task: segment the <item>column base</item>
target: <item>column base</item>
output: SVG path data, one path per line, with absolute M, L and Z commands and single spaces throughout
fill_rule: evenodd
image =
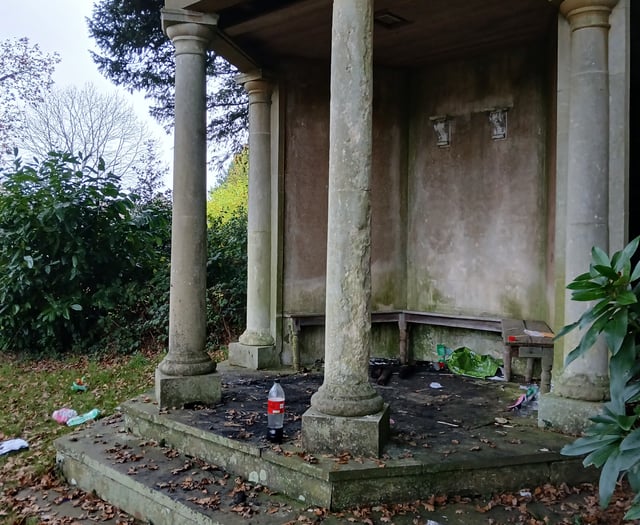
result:
M 384 446 L 390 437 L 390 411 L 389 404 L 384 404 L 381 411 L 371 415 L 356 417 L 331 416 L 322 413 L 311 407 L 302 415 L 302 443 L 304 450 L 313 453 L 330 453 L 336 455 L 346 451 L 356 456 L 380 457 Z
M 250 346 L 237 342 L 229 344 L 229 364 L 254 370 L 279 368 L 281 366 L 280 357 L 274 345 L 266 346 Z
M 247 330 L 242 334 L 240 335 L 238 339 L 240 343 L 249 346 L 270 346 L 274 344 L 274 339 L 268 331 L 253 331 Z
M 599 402 L 580 400 L 563 397 L 553 393 L 550 393 L 540 396 L 538 407 L 538 427 L 544 428 L 571 435 L 580 435 L 586 428 L 592 424 L 589 418 L 598 414 L 602 411 L 603 403 Z
M 181 408 L 188 404 L 197 403 L 205 405 L 213 405 L 220 402 L 221 398 L 221 380 L 219 374 L 214 373 L 192 376 L 170 376 L 165 374 L 156 368 L 155 379 L 155 396 L 160 408 Z
M 567 374 L 565 369 L 562 373 L 554 377 L 554 386 L 553 391 L 556 395 L 567 398 L 596 402 L 606 401 L 610 396 L 608 375 L 586 374 Z

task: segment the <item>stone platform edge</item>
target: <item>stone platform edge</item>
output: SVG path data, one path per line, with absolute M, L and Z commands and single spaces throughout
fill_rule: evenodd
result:
M 495 491 L 514 490 L 546 483 L 574 483 L 591 482 L 596 479 L 595 473 L 583 468 L 580 459 L 566 457 L 554 452 L 543 452 L 533 455 L 506 457 L 497 460 L 455 461 L 450 458 L 446 461 L 434 455 L 432 462 L 413 458 L 353 461 L 339 465 L 333 458 L 317 457 L 311 462 L 305 461 L 305 455 L 300 448 L 286 444 L 280 446 L 281 452 L 228 438 L 177 421 L 168 414 L 160 414 L 157 405 L 135 398 L 122 405 L 127 431 L 135 435 L 160 442 L 177 450 L 215 464 L 234 474 L 283 493 L 294 500 L 335 510 L 341 510 L 353 505 L 374 504 L 392 501 L 408 501 L 435 494 L 488 494 Z M 504 487 L 507 479 L 511 487 Z

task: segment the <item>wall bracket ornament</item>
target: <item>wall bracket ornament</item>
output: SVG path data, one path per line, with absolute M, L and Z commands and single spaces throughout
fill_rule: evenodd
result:
M 429 117 L 433 127 L 436 138 L 436 145 L 441 148 L 450 146 L 451 140 L 451 118 L 445 115 L 435 116 Z
M 492 140 L 501 140 L 507 138 L 507 116 L 508 108 L 494 108 L 488 111 L 488 117 L 491 128 L 491 136 Z

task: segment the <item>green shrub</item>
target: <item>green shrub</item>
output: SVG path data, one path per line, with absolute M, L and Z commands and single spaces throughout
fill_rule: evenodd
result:
M 210 221 L 215 220 L 220 220 L 223 224 L 238 214 L 246 214 L 248 205 L 248 162 L 249 158 L 248 147 L 245 146 L 240 153 L 236 154 L 223 180 L 212 189 L 209 193 L 207 201 L 207 216 Z
M 601 468 L 599 487 L 600 503 L 604 508 L 608 505 L 617 482 L 626 475 L 632 489 L 636 495 L 632 506 L 625 516 L 627 520 L 640 519 L 640 368 L 638 339 L 640 334 L 640 263 L 632 269 L 632 259 L 639 245 L 640 238 L 636 238 L 622 250 L 610 257 L 599 248 L 593 248 L 589 272 L 576 277 L 567 287 L 572 290 L 572 300 L 592 302 L 578 321 L 564 327 L 556 337 L 561 337 L 576 328 L 585 330 L 577 347 L 570 352 L 566 360 L 566 365 L 589 350 L 599 337 L 603 337 L 609 350 L 610 401 L 604 404 L 602 413 L 590 419 L 593 424 L 587 428 L 584 436 L 562 449 L 562 454 L 578 456 L 587 454 L 582 464 Z
M 147 283 L 168 264 L 158 254 L 158 249 L 166 249 L 168 234 L 168 217 L 157 213 L 153 206 L 137 207 L 134 199 L 122 190 L 117 176 L 103 171 L 80 170 L 80 160 L 68 154 L 52 153 L 40 163 L 25 165 L 17 158 L 12 170 L 3 173 L 0 182 L 0 283 L 0 350 L 46 354 L 86 348 L 103 339 L 114 313 L 136 310 Z
M 207 344 L 210 349 L 227 344 L 239 335 L 244 326 L 246 309 L 247 241 L 247 218 L 246 211 L 241 209 L 231 216 L 210 218 L 208 230 L 207 285 Z
M 131 352 L 141 348 L 163 348 L 168 340 L 171 218 L 171 201 L 167 193 L 141 199 L 122 190 L 117 175 L 80 168 L 81 163 L 72 155 L 53 153 L 40 163 L 25 166 L 17 159 L 14 168 L 0 175 L 0 271 L 0 350 L 37 355 L 50 355 L 71 351 L 110 351 Z M 241 208 L 234 214 L 223 217 L 209 217 L 207 271 L 207 346 L 211 350 L 237 337 L 244 324 L 246 293 L 246 208 Z

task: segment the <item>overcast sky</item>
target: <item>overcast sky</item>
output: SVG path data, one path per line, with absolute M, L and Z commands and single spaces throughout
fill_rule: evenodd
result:
M 57 87 L 72 85 L 81 86 L 88 82 L 92 83 L 101 91 L 110 92 L 117 91 L 131 101 L 139 117 L 147 122 L 153 133 L 162 141 L 165 159 L 169 162 L 171 158 L 172 141 L 148 114 L 148 105 L 141 93 L 132 95 L 112 84 L 99 73 L 88 51 L 96 48 L 93 41 L 89 36 L 85 19 L 91 15 L 93 0 L 24 0 L 16 1 L 0 0 L 0 40 L 17 37 L 28 37 L 31 43 L 37 43 L 43 51 L 48 53 L 57 52 L 62 60 L 55 69 L 54 80 Z

